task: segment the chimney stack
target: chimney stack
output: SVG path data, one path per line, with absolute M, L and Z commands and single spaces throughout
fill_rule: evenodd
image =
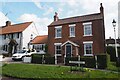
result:
M 104 9 L 102 5 L 102 3 L 100 3 L 100 13 L 103 14 L 104 14 Z
M 6 26 L 10 26 L 11 24 L 11 22 L 10 21 L 6 21 Z
M 58 21 L 58 14 L 59 13 L 55 12 L 54 19 L 54 21 Z

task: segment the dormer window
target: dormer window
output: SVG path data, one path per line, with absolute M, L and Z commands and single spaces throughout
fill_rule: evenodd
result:
M 70 37 L 75 37 L 75 24 L 71 24 L 73 25 L 69 25 L 69 27 Z
M 84 36 L 92 36 L 92 22 L 86 22 L 88 23 L 83 23 L 84 29 Z

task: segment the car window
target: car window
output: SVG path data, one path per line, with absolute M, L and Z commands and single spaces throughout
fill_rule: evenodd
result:
M 25 50 L 20 50 L 22 51 L 17 51 L 17 53 L 25 53 L 27 51 Z

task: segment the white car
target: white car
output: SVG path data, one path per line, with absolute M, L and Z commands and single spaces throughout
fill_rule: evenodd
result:
M 12 60 L 22 60 L 23 62 L 23 58 L 26 56 L 32 56 L 30 55 L 36 53 L 36 51 L 34 50 L 28 50 L 27 49 L 19 51 L 12 55 Z

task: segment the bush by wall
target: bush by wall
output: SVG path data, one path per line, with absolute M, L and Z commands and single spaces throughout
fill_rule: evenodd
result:
M 81 61 L 85 61 L 85 64 L 82 64 L 83 67 L 94 68 L 95 68 L 96 62 L 94 56 L 90 57 L 92 56 L 83 56 L 85 57 L 81 57 Z
M 116 60 L 116 58 L 115 47 L 109 46 L 107 46 L 107 52 L 110 56 L 110 61 L 115 62 Z
M 115 47 L 109 46 L 107 46 L 107 53 L 110 54 L 110 61 L 115 62 L 116 62 L 116 56 Z M 120 47 L 117 47 L 118 51 L 118 56 L 120 59 Z
M 80 56 L 80 61 L 85 61 L 85 64 L 81 64 L 82 67 L 92 68 L 96 68 L 96 63 L 95 56 L 82 56 L 81 58 Z M 105 69 L 107 66 L 107 57 L 104 53 L 104 55 L 96 55 L 97 57 L 97 64 L 99 69 Z M 65 60 L 65 65 L 72 66 L 77 66 L 75 65 L 79 66 L 76 64 L 69 64 L 69 61 L 78 61 L 78 57 L 66 57 Z
M 78 57 L 66 57 L 65 60 L 65 65 L 70 66 L 76 66 L 76 64 L 69 63 L 69 61 L 78 61 Z
M 42 55 L 38 54 L 32 54 L 31 64 L 32 63 L 42 64 Z
M 107 55 L 97 55 L 97 61 L 98 67 L 99 69 L 103 69 L 107 68 Z
M 55 64 L 55 57 L 45 56 L 44 61 L 45 59 L 45 64 Z
M 83 67 L 95 68 L 95 61 L 94 57 L 80 57 L 80 61 L 85 61 L 85 64 L 81 64 L 82 68 Z M 72 66 L 76 66 L 77 65 L 78 67 L 78 64 L 69 64 L 69 61 L 78 61 L 78 57 L 66 57 L 65 60 L 65 65 Z
M 55 58 L 44 54 L 36 54 L 32 54 L 32 58 L 31 63 L 44 64 L 55 64 Z M 43 56 L 44 55 L 44 58 Z

